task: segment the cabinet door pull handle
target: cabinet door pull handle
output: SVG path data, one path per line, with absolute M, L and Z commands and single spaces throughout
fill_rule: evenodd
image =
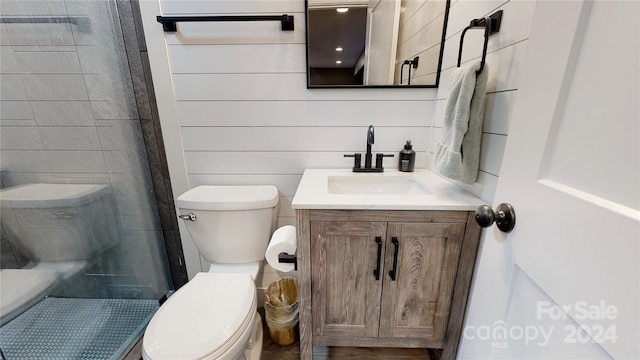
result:
M 373 276 L 374 274 L 376 280 L 379 280 L 380 278 L 381 257 L 382 245 L 382 238 L 379 236 L 375 238 L 375 240 L 377 244 L 377 262 L 376 269 L 373 270 Z
M 397 237 L 392 237 L 392 242 L 394 246 L 394 256 L 393 267 L 391 271 L 389 271 L 389 275 L 392 281 L 396 281 L 397 271 L 398 252 L 399 250 L 399 242 Z

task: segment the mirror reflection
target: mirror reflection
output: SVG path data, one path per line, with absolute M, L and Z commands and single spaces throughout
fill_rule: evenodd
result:
M 449 0 L 307 0 L 307 70 L 308 88 L 341 87 L 437 87 L 442 55 L 443 42 L 449 5 Z

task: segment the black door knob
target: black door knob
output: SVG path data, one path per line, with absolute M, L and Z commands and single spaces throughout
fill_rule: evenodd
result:
M 495 222 L 499 230 L 506 232 L 510 232 L 515 227 L 515 212 L 512 206 L 506 202 L 498 205 L 495 211 L 489 206 L 487 205 L 480 206 L 475 212 L 476 222 L 482 227 L 489 227 Z

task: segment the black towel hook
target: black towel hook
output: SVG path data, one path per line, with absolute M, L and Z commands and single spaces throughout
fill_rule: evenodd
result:
M 406 60 L 402 63 L 401 68 L 400 84 L 403 84 L 403 75 L 404 67 L 405 65 L 409 65 L 409 71 L 407 85 L 410 85 L 411 79 L 411 68 L 417 68 L 419 63 L 419 56 L 415 56 L 412 60 Z
M 495 13 L 482 19 L 475 19 L 471 20 L 470 25 L 464 29 L 461 35 L 458 57 L 457 67 L 460 67 L 465 33 L 470 29 L 479 28 L 484 28 L 484 45 L 480 69 L 476 71 L 476 74 L 481 73 L 485 65 L 489 36 L 499 31 L 500 27 L 503 10 L 500 10 Z

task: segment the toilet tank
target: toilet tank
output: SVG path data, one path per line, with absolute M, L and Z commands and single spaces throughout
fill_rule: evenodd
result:
M 30 184 L 7 189 L 0 192 L 1 218 L 13 249 L 34 261 L 69 261 L 90 259 L 118 243 L 118 224 L 115 211 L 115 203 L 110 189 L 107 185 L 85 184 Z
M 276 207 L 279 199 L 277 189 L 274 185 L 260 186 L 204 186 L 195 187 L 179 196 L 176 201 L 181 215 L 195 214 L 195 220 L 184 219 L 187 228 L 202 257 L 211 262 L 222 263 L 244 263 L 262 261 L 275 224 Z

